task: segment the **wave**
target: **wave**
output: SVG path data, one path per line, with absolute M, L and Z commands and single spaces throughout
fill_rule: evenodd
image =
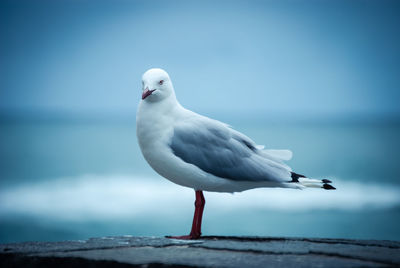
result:
M 56 180 L 27 184 L 15 187 L 4 188 L 0 190 L 0 215 L 4 216 L 17 215 L 26 215 L 45 218 L 80 221 L 96 219 L 109 219 L 139 217 L 143 215 L 156 213 L 161 215 L 173 209 L 185 213 L 192 213 L 193 208 L 194 194 L 192 189 L 181 187 L 161 178 L 122 175 L 112 176 L 85 175 L 80 177 L 70 178 L 61 178 Z M 338 180 L 336 179 L 334 184 L 337 189 L 336 191 L 325 191 L 318 189 L 295 190 L 289 189 L 255 189 L 236 194 L 218 193 L 205 193 L 207 211 L 224 211 L 246 209 L 285 211 L 336 210 L 358 210 L 391 208 L 400 205 L 400 190 L 398 186 Z

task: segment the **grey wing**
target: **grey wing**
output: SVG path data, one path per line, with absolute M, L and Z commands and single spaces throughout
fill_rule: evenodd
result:
M 233 130 L 218 121 L 203 121 L 199 120 L 194 122 L 185 122 L 175 126 L 170 145 L 173 153 L 184 161 L 194 165 L 207 172 L 219 177 L 239 181 L 267 181 L 284 182 L 291 180 L 290 169 L 285 165 L 263 157 L 258 152 L 255 143 L 240 133 Z

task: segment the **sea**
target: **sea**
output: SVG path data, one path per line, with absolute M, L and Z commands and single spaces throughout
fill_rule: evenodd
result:
M 70 118 L 0 117 L 0 242 L 80 240 L 92 237 L 102 237 L 119 235 L 148 236 L 183 235 L 189 233 L 194 209 L 194 190 L 174 184 L 161 177 L 150 168 L 144 159 L 137 144 L 134 113 L 131 117 L 112 119 Z M 203 235 L 306 237 L 400 240 L 400 122 L 396 120 L 271 120 L 267 118 L 214 116 L 249 136 L 258 143 L 272 149 L 289 149 L 293 151 L 293 159 L 287 162 L 295 171 L 313 178 L 324 178 L 332 180 L 337 190 L 327 191 L 320 189 L 295 190 L 291 189 L 255 189 L 233 194 L 204 192 L 206 203 L 203 219 Z

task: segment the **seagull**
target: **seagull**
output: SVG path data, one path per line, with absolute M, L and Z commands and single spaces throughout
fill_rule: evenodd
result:
M 311 187 L 329 190 L 334 190 L 330 180 L 324 179 L 320 180 L 307 178 L 306 176 L 296 173 L 284 162 L 292 158 L 292 152 L 288 150 L 277 150 L 267 149 L 257 144 L 247 136 L 235 130 L 225 123 L 203 116 L 184 108 L 177 100 L 172 82 L 167 72 L 158 68 L 151 68 L 142 75 L 142 97 L 138 108 L 136 122 L 137 139 L 142 153 L 147 162 L 158 174 L 179 185 L 195 189 L 195 209 L 191 231 L 189 235 L 179 236 L 166 236 L 175 239 L 199 239 L 201 235 L 201 227 L 203 211 L 205 204 L 203 191 L 232 193 L 260 187 L 274 187 L 300 189 Z

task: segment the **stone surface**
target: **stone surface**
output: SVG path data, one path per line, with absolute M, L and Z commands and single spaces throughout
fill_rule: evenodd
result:
M 162 267 L 174 266 L 189 267 L 254 267 L 267 266 L 302 267 L 400 267 L 400 242 L 392 241 L 360 240 L 329 239 L 291 238 L 261 237 L 204 237 L 199 240 L 189 241 L 155 237 L 143 237 L 122 236 L 118 237 L 106 237 L 77 241 L 51 242 L 32 242 L 8 244 L 0 244 L 0 267 L 47 267 L 51 266 L 66 267 L 84 266 L 89 267 Z

